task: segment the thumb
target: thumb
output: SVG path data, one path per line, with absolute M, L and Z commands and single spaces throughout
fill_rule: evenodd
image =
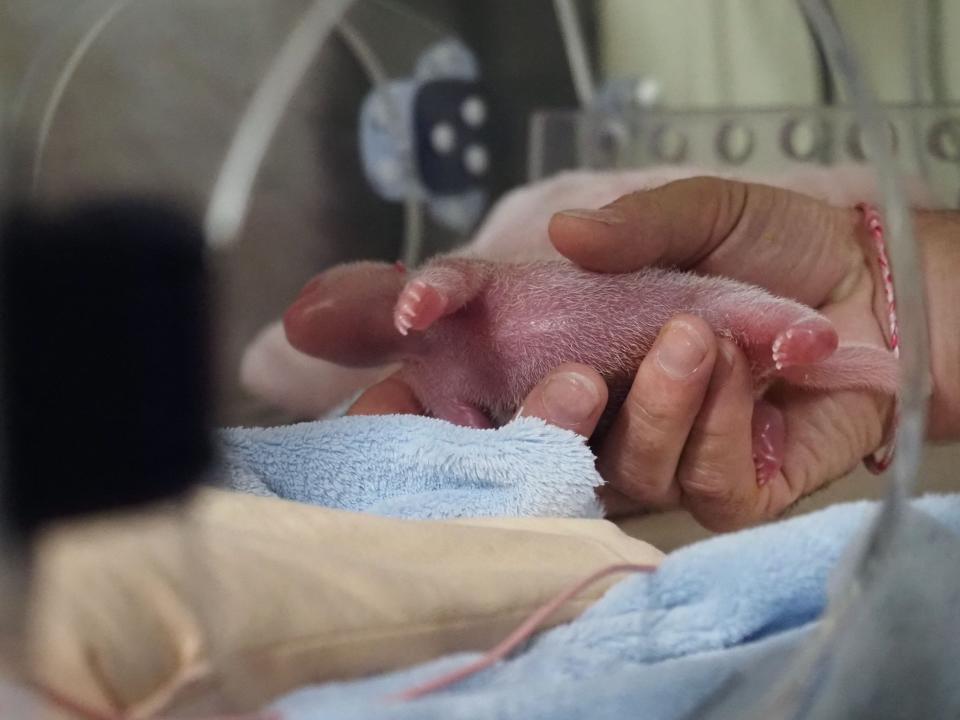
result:
M 810 197 L 779 188 L 712 177 L 696 177 L 670 183 L 657 188 L 628 194 L 599 210 L 575 210 L 554 214 L 549 227 L 550 239 L 559 252 L 586 269 L 603 272 L 631 272 L 650 265 L 673 266 L 717 274 L 764 286 L 774 292 L 817 307 L 827 300 L 834 288 L 862 262 L 862 253 L 856 239 L 860 221 L 856 209 L 837 208 Z
M 595 371 L 587 366 L 574 363 L 567 363 L 558 367 L 531 391 L 518 413 L 519 417 L 537 417 L 549 423 L 575 432 L 588 438 L 594 431 L 607 403 L 608 391 L 603 378 Z

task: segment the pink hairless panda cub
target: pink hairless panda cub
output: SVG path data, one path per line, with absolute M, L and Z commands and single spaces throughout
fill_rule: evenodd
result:
M 286 313 L 283 322 L 288 341 L 301 352 L 355 368 L 402 362 L 402 375 L 428 413 L 454 423 L 479 428 L 499 426 L 514 416 L 522 400 L 547 373 L 564 362 L 584 363 L 599 372 L 609 385 L 610 400 L 596 432 L 601 436 L 622 404 L 639 365 L 652 346 L 662 326 L 681 312 L 700 316 L 721 336 L 729 337 L 743 349 L 750 363 L 757 398 L 777 379 L 811 390 L 861 389 L 896 394 L 898 361 L 883 349 L 865 345 L 839 345 L 833 323 L 811 308 L 729 279 L 651 268 L 627 274 L 601 274 L 584 270 L 565 261 L 541 261 L 521 264 L 499 263 L 461 256 L 440 256 L 413 273 L 386 263 L 363 262 L 336 267 L 312 279 Z M 780 469 L 775 449 L 762 451 L 757 466 L 762 480 Z

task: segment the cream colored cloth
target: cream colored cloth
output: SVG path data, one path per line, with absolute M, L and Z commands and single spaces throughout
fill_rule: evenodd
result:
M 96 709 L 143 717 L 161 711 L 252 709 L 280 693 L 307 683 L 349 678 L 405 666 L 447 653 L 492 646 L 538 606 L 575 581 L 604 566 L 622 562 L 657 564 L 663 555 L 649 544 L 630 538 L 609 522 L 597 520 L 491 520 L 450 523 L 394 520 L 206 489 L 185 513 L 100 522 L 53 531 L 39 548 L 30 644 L 31 673 L 41 685 Z M 599 597 L 616 578 L 610 578 L 566 605 L 552 622 L 568 621 Z

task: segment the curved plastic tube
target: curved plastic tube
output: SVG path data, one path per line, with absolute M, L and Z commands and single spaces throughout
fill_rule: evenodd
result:
M 235 135 L 214 186 L 205 219 L 205 229 L 209 245 L 214 248 L 227 246 L 235 240 L 246 216 L 251 191 L 262 161 L 278 126 L 292 98 L 319 50 L 353 0 L 315 0 L 301 17 L 260 83 L 237 128 Z

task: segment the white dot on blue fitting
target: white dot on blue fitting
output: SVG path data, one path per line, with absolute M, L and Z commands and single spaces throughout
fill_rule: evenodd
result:
M 391 159 L 383 159 L 377 163 L 375 171 L 378 178 L 383 184 L 392 185 L 400 180 L 401 172 L 400 164 L 396 161 Z
M 487 115 L 487 106 L 483 99 L 474 95 L 465 99 L 460 108 L 460 113 L 463 120 L 468 126 L 476 128 L 485 122 Z
M 430 137 L 432 149 L 439 154 L 446 155 L 453 151 L 457 141 L 455 128 L 449 123 L 443 122 L 436 124 L 431 130 Z
M 463 157 L 464 165 L 469 173 L 475 176 L 479 176 L 485 174 L 489 167 L 489 155 L 487 149 L 482 145 L 476 144 L 472 144 L 465 149 Z

